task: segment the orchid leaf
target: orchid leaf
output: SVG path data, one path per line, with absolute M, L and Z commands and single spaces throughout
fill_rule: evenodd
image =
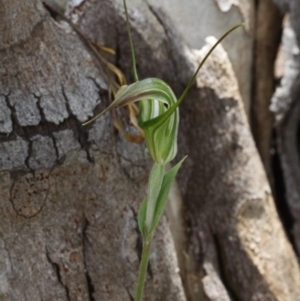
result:
M 145 227 L 146 216 L 147 202 L 147 198 L 145 198 L 140 206 L 138 213 L 138 222 L 139 228 L 142 234 L 143 238 L 147 235 L 146 226 Z
M 147 234 L 148 236 L 151 235 L 156 228 L 158 224 L 164 210 L 168 197 L 171 186 L 176 176 L 176 175 L 182 164 L 187 157 L 186 155 L 183 159 L 182 159 L 164 175 L 164 177 L 160 192 L 158 198 L 157 202 L 153 221 L 152 226 L 150 230 Z

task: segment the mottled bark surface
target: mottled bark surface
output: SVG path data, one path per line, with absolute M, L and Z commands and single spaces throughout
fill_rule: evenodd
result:
M 136 217 L 138 207 L 145 194 L 150 162 L 143 145 L 131 144 L 113 129 L 111 115 L 107 114 L 87 128 L 82 128 L 81 123 L 107 106 L 107 84 L 105 73 L 85 45 L 69 27 L 52 19 L 39 1 L 21 1 L 1 1 L 0 19 L 0 170 L 0 300 L 22 300 L 132 300 L 141 249 Z M 167 213 L 168 218 L 164 217 L 155 236 L 151 256 L 144 300 L 219 300 L 270 300 L 295 301 L 300 293 L 300 277 L 298 264 L 278 218 L 264 171 L 253 142 L 232 68 L 225 51 L 220 47 L 206 65 L 183 106 L 181 113 L 180 156 L 190 155 L 178 178 L 178 187 L 183 197 L 174 187 Z M 137 1 L 130 14 L 140 77 L 155 76 L 165 79 L 179 95 L 211 41 L 200 51 L 190 51 L 173 29 L 171 21 L 156 7 L 150 7 L 143 1 Z M 130 57 L 122 6 L 110 0 L 95 1 L 89 0 L 71 13 L 90 39 L 118 50 L 112 61 L 129 75 Z M 126 120 L 126 111 L 121 111 L 122 116 Z M 129 132 L 135 130 L 128 125 Z
M 203 259 L 204 280 L 215 277 L 214 273 L 208 274 L 207 265 L 218 271 L 225 289 L 230 297 L 223 300 L 296 300 L 298 292 L 299 272 L 297 262 L 294 258 L 292 249 L 288 243 L 277 215 L 268 183 L 252 139 L 240 99 L 235 79 L 226 55 L 220 50 L 214 53 L 210 64 L 206 65 L 199 78 L 200 91 L 195 91 L 193 97 L 198 101 L 187 101 L 182 111 L 182 125 L 184 136 L 184 142 L 179 149 L 184 150 L 185 146 L 189 147 L 189 162 L 182 168 L 181 179 L 185 199 L 191 212 L 194 228 L 194 235 L 199 238 L 198 256 Z M 220 299 L 210 297 L 211 290 L 207 291 L 204 284 L 204 293 L 212 300 Z M 193 128 L 188 126 L 192 122 Z
M 16 1 L 1 3 L 1 90 L 1 150 L 0 154 L 1 178 L 1 201 L 0 295 L 2 300 L 129 300 L 134 293 L 140 253 L 140 236 L 137 229 L 136 214 L 138 206 L 145 195 L 149 164 L 143 145 L 131 145 L 114 131 L 109 113 L 88 128 L 83 128 L 80 123 L 93 115 L 93 108 L 100 110 L 106 106 L 107 86 L 103 72 L 77 36 L 54 21 L 39 1 Z M 146 290 L 149 300 L 185 300 L 177 265 L 177 260 L 170 232 L 164 221 L 156 236 L 151 257 L 149 279 Z M 107 20 L 114 17 L 112 9 L 104 11 Z M 106 4 L 102 2 L 102 12 Z

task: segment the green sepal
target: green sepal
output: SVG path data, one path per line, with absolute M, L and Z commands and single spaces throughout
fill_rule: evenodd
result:
M 165 174 L 164 177 L 160 192 L 158 198 L 154 216 L 152 226 L 150 230 L 147 234 L 147 236 L 152 234 L 153 232 L 156 228 L 159 222 L 164 210 L 168 197 L 171 186 L 176 176 L 176 175 L 182 164 L 187 157 L 186 155 L 181 161 L 180 161 Z
M 147 237 L 146 236 L 146 228 L 145 224 L 146 218 L 147 200 L 147 198 L 145 198 L 142 203 L 139 209 L 138 214 L 138 223 L 140 231 L 142 234 L 143 238 Z

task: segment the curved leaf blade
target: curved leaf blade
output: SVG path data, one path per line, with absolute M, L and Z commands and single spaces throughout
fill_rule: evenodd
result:
M 161 217 L 166 204 L 171 186 L 176 176 L 176 175 L 182 164 L 187 157 L 186 155 L 183 159 L 182 159 L 173 167 L 165 174 L 160 192 L 158 198 L 156 207 L 152 226 L 147 236 L 152 234 L 155 229 L 157 226 Z
M 146 219 L 147 199 L 148 198 L 145 198 L 140 206 L 138 213 L 138 223 L 140 231 L 142 234 L 142 235 L 144 239 L 147 235 L 146 227 L 145 223 Z

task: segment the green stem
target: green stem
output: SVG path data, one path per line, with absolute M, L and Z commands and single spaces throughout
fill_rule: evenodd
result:
M 142 257 L 141 260 L 139 268 L 138 281 L 136 293 L 134 301 L 141 301 L 142 299 L 144 286 L 147 273 L 147 269 L 149 260 L 150 251 L 152 239 L 152 235 L 149 236 L 151 237 L 146 238 L 146 239 L 143 243 Z

